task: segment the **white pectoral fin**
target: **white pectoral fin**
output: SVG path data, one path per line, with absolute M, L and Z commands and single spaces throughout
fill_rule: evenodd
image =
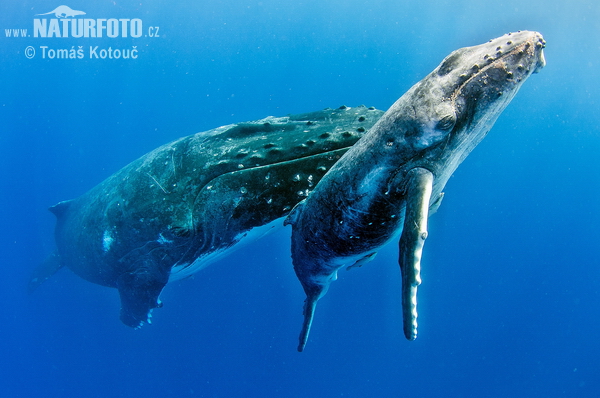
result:
M 415 168 L 408 173 L 406 183 L 406 211 L 403 229 L 399 244 L 400 251 L 399 260 L 402 276 L 402 293 L 403 327 L 405 336 L 409 341 L 417 338 L 417 287 L 421 283 L 420 272 L 420 263 L 424 242 L 427 237 L 427 221 L 433 185 L 433 174 L 428 170 L 421 168 Z
M 297 350 L 302 353 L 306 345 L 308 338 L 309 333 L 311 328 L 318 299 L 318 295 L 312 295 L 307 297 L 304 306 L 303 314 L 304 318 L 302 329 L 299 338 L 299 344 Z

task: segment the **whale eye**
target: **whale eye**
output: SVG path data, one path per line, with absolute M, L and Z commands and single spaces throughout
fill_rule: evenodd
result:
M 456 123 L 456 119 L 454 115 L 446 115 L 437 123 L 436 128 L 438 130 L 444 131 L 448 131 L 452 129 Z

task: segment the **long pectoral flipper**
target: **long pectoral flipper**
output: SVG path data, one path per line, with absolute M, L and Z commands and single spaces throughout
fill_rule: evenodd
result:
M 399 244 L 400 253 L 399 260 L 402 276 L 402 299 L 404 336 L 409 340 L 417 339 L 417 287 L 421 283 L 420 272 L 420 263 L 424 242 L 427 237 L 427 219 L 433 183 L 433 176 L 431 172 L 422 168 L 415 168 L 408 173 L 406 184 L 406 212 L 403 230 Z
M 305 302 L 303 314 L 304 318 L 302 329 L 299 338 L 298 352 L 302 352 L 306 344 L 312 323 L 316 306 L 318 300 L 318 296 L 314 295 L 315 296 L 308 296 Z
M 151 323 L 152 310 L 162 306 L 159 296 L 164 287 L 168 282 L 170 267 L 159 261 L 165 254 L 163 250 L 148 245 L 145 249 L 147 252 L 144 256 L 139 253 L 135 253 L 136 260 L 129 266 L 129 270 L 123 273 L 117 278 L 116 285 L 120 295 L 121 303 L 121 321 L 126 325 L 135 328 L 141 327 L 144 322 Z

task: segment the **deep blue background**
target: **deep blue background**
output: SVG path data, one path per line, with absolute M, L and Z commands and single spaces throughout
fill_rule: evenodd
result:
M 143 18 L 144 27 L 160 26 L 159 39 L 0 38 L 0 269 L 0 395 L 8 397 L 200 396 L 205 397 L 407 396 L 440 397 L 600 397 L 600 272 L 598 253 L 600 221 L 599 130 L 600 6 L 596 0 L 560 1 L 420 1 L 418 5 L 400 1 L 306 1 L 128 1 L 67 2 L 72 9 L 84 10 L 89 18 Z M 289 254 L 289 229 L 284 229 L 236 253 L 190 279 L 169 284 L 163 293 L 164 308 L 154 311 L 154 324 L 135 331 L 119 323 L 117 291 L 88 283 L 64 269 L 29 297 L 24 289 L 31 270 L 53 250 L 54 217 L 45 209 L 59 201 L 76 197 L 139 156 L 173 139 L 230 123 L 346 105 L 365 105 L 386 109 L 413 84 L 430 72 L 450 51 L 521 29 L 542 31 L 547 41 L 547 67 L 527 82 L 492 131 L 449 181 L 441 210 L 431 218 L 423 262 L 423 283 L 419 290 L 419 339 L 408 343 L 401 332 L 400 285 L 395 244 L 385 248 L 371 264 L 343 273 L 320 304 L 307 349 L 300 355 L 296 350 L 304 294 L 294 275 Z M 23 52 L 27 45 L 66 48 L 77 45 L 140 49 L 138 60 L 72 60 L 26 59 Z M 31 28 L 34 14 L 48 12 L 60 4 L 54 1 L 40 0 L 1 4 L 0 34 L 7 28 Z

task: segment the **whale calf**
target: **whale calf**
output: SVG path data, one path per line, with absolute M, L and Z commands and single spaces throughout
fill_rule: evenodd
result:
M 179 139 L 156 149 L 128 165 L 77 199 L 61 202 L 50 209 L 57 217 L 55 236 L 57 248 L 33 273 L 28 288 L 33 290 L 62 267 L 67 267 L 84 279 L 94 283 L 118 289 L 121 301 L 121 321 L 130 327 L 138 327 L 150 320 L 151 310 L 161 305 L 159 296 L 166 283 L 191 275 L 234 248 L 271 228 L 314 188 L 326 172 L 384 113 L 373 108 L 343 106 L 339 108 L 283 117 L 269 117 L 256 121 L 225 126 Z
M 327 173 L 308 197 L 298 204 L 286 219 L 286 224 L 292 224 L 292 256 L 294 269 L 307 297 L 304 306 L 304 320 L 299 339 L 299 352 L 305 348 L 318 300 L 325 294 L 341 267 L 362 264 L 371 259 L 381 247 L 399 236 L 399 259 L 402 281 L 402 307 L 404 336 L 411 341 L 417 337 L 417 286 L 421 283 L 420 263 L 424 242 L 427 236 L 427 218 L 439 205 L 448 179 L 464 159 L 485 136 L 527 78 L 545 65 L 543 53 L 545 42 L 538 32 L 522 31 L 500 37 L 480 45 L 459 49 L 447 56 L 437 68 L 403 95 L 381 118 Z

